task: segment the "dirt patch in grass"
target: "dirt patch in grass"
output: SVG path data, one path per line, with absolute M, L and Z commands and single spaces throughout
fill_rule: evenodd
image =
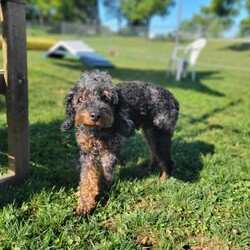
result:
M 210 239 L 206 237 L 202 236 L 197 236 L 193 238 L 192 238 L 188 241 L 189 243 L 183 246 L 182 247 L 183 250 L 223 250 L 226 248 L 224 247 L 229 247 L 231 249 L 235 249 L 237 248 L 232 248 L 230 247 L 230 243 L 231 242 L 227 243 L 214 239 Z
M 156 237 L 153 233 L 152 231 L 147 231 L 149 232 L 138 233 L 137 237 L 136 235 L 136 240 L 142 247 L 142 249 L 157 249 L 157 245 L 158 246 Z

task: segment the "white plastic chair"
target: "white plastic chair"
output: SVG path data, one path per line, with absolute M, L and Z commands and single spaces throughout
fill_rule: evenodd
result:
M 182 78 L 186 78 L 187 74 L 188 65 L 190 65 L 192 70 L 192 80 L 195 80 L 196 75 L 195 72 L 195 68 L 196 62 L 201 51 L 205 46 L 207 42 L 207 40 L 203 38 L 201 38 L 196 40 L 192 43 L 187 46 L 183 47 L 184 46 L 178 46 L 174 48 L 172 56 L 169 60 L 169 62 L 167 70 L 167 76 L 170 76 L 171 73 L 173 73 L 172 70 L 173 63 L 176 63 L 176 73 L 175 77 L 176 81 L 178 81 Z M 178 58 L 178 54 L 181 49 L 182 51 L 182 56 Z

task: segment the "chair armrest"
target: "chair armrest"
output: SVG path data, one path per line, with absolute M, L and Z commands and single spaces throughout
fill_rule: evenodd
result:
M 191 51 L 196 50 L 196 49 L 189 45 L 187 46 L 186 46 L 183 52 L 183 54 L 182 59 L 188 61 L 188 58 L 191 52 Z
M 187 48 L 187 46 L 178 46 L 176 47 L 175 47 L 173 51 L 172 58 L 186 58 L 186 54 L 188 53 Z M 182 56 L 178 57 L 178 52 L 182 50 L 183 51 L 182 54 Z
M 183 52 L 186 48 L 186 46 L 178 46 L 174 48 L 174 52 L 176 52 L 180 50 L 183 50 Z

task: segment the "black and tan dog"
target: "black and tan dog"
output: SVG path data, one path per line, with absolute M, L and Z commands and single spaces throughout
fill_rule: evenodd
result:
M 90 212 L 95 206 L 97 196 L 101 193 L 103 189 L 108 189 L 112 182 L 112 175 L 117 162 L 117 158 L 122 147 L 128 136 L 132 135 L 135 129 L 142 129 L 152 151 L 152 157 L 149 165 L 149 169 L 159 165 L 162 170 L 160 178 L 164 179 L 168 177 L 173 169 L 173 163 L 170 152 L 171 144 L 171 140 L 178 117 L 179 106 L 177 101 L 169 91 L 157 85 L 151 83 L 139 81 L 124 82 L 117 85 L 114 85 L 109 74 L 97 70 L 89 72 L 83 73 L 66 97 L 66 118 L 61 126 L 61 130 L 64 131 L 76 127 L 76 138 L 80 151 L 81 176 L 80 181 L 79 202 L 74 215 L 82 215 Z

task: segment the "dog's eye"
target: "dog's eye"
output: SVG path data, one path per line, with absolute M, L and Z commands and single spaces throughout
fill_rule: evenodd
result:
M 106 96 L 102 96 L 101 98 L 104 102 L 109 103 L 110 103 L 111 99 L 110 97 Z
M 87 103 L 88 101 L 86 98 L 82 97 L 81 96 L 78 100 L 78 103 Z
M 111 99 L 110 93 L 108 91 L 104 91 L 101 96 L 101 100 L 102 100 L 107 103 L 110 103 Z

